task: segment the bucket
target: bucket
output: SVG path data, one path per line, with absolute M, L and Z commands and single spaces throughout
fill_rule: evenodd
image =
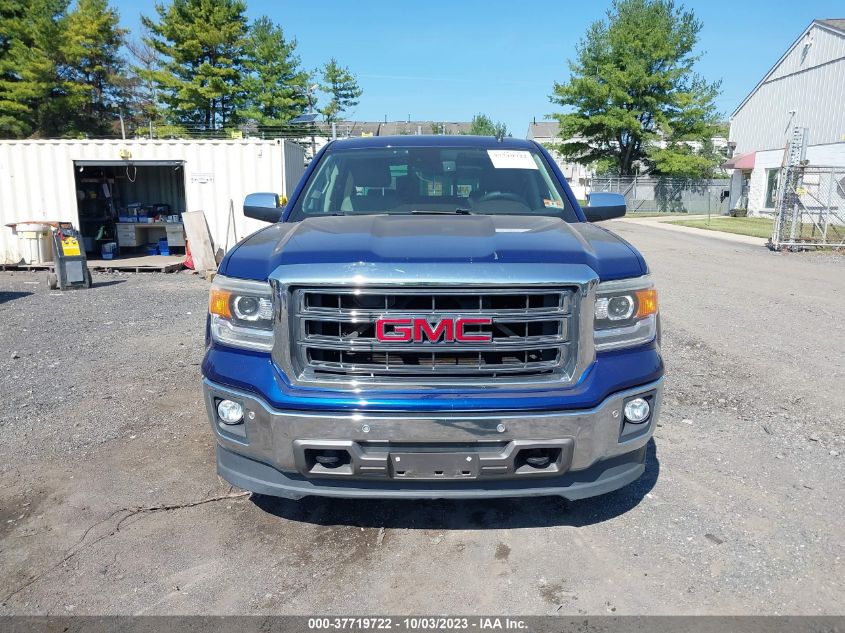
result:
M 23 259 L 26 264 L 40 264 L 53 261 L 51 228 L 49 225 L 36 223 L 20 223 L 15 226 L 15 231 L 18 235 L 20 251 Z

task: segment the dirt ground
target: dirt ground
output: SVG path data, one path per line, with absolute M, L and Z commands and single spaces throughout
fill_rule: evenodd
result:
M 79 292 L 50 292 L 36 273 L 0 273 L 0 609 L 0 614 L 408 614 L 842 614 L 845 603 L 845 574 L 842 519 L 845 514 L 845 258 L 771 253 L 761 248 L 618 221 L 611 226 L 642 249 L 652 267 L 661 293 L 667 385 L 663 418 L 651 446 L 647 472 L 638 482 L 613 494 L 572 503 L 553 498 L 475 502 L 411 502 L 253 499 L 217 481 L 212 439 L 201 403 L 200 376 L 207 283 L 191 275 L 95 275 L 95 288 Z

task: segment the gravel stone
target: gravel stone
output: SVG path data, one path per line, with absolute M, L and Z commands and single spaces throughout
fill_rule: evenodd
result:
M 845 516 L 844 461 L 845 361 L 845 257 L 771 253 L 763 248 L 621 222 L 606 223 L 644 252 L 660 294 L 666 376 L 662 421 L 648 450 L 646 473 L 636 483 L 602 497 L 574 502 L 553 498 L 404 502 L 306 498 L 298 502 L 236 494 L 215 473 L 214 443 L 206 418 L 200 387 L 208 282 L 189 274 L 95 275 L 92 290 L 49 293 L 40 274 L 0 273 L 0 391 L 0 607 L 0 614 L 75 614 L 468 614 L 840 614 L 845 595 L 841 518 Z

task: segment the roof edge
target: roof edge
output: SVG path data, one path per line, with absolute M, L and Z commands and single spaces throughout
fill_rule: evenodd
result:
M 827 18 L 825 19 L 818 19 L 813 21 L 816 22 L 820 25 L 836 31 L 840 33 L 845 34 L 845 18 Z M 842 23 L 842 26 L 841 26 L 836 23 Z
M 774 71 L 793 50 L 811 29 L 816 26 L 841 34 L 845 32 L 834 26 L 825 24 L 824 20 L 814 19 L 810 23 L 800 34 L 777 61 L 769 69 L 763 77 L 733 111 L 730 116 L 731 119 L 737 114 L 773 73 Z

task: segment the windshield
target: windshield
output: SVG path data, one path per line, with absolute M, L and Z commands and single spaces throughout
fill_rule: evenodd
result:
M 293 221 L 329 215 L 440 213 L 457 213 L 555 216 L 571 222 L 577 221 L 577 217 L 542 155 L 538 151 L 471 147 L 394 147 L 331 150 L 323 156 L 298 199 L 289 219 Z

